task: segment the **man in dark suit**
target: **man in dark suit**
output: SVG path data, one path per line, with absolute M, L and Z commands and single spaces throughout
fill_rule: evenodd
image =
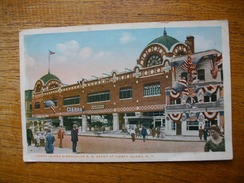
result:
M 71 136 L 72 146 L 73 152 L 77 153 L 75 152 L 77 152 L 76 147 L 77 147 L 78 135 L 78 129 L 76 123 L 75 125 L 74 123 L 73 128 L 71 131 Z
M 147 134 L 147 130 L 144 125 L 141 131 L 141 135 L 143 136 L 143 142 L 145 142 L 145 139 Z

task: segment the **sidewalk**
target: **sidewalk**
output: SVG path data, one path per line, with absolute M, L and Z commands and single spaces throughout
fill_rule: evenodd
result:
M 106 133 L 98 132 L 91 132 L 79 133 L 80 139 L 82 143 L 78 143 L 77 148 L 79 151 L 80 149 L 83 154 L 84 152 L 88 153 L 95 152 L 100 153 L 104 153 L 105 148 L 107 152 L 121 151 L 122 152 L 137 152 L 152 152 L 152 148 L 156 152 L 173 152 L 176 150 L 175 148 L 171 149 L 173 147 L 177 147 L 178 152 L 189 152 L 184 148 L 186 147 L 190 149 L 194 149 L 194 152 L 202 151 L 203 146 L 205 143 L 205 141 L 200 141 L 198 136 L 165 136 L 164 138 L 160 138 L 149 136 L 146 137 L 147 142 L 152 142 L 150 143 L 146 143 L 146 146 L 141 146 L 142 137 L 136 137 L 136 143 L 131 143 L 131 136 L 128 134 L 117 132 L 110 132 L 104 132 Z M 64 148 L 59 148 L 56 140 L 54 146 L 54 154 L 74 154 L 72 151 L 70 137 L 70 131 L 68 131 L 65 138 L 63 142 Z M 27 153 L 34 154 L 38 153 L 42 154 L 46 154 L 45 147 L 41 146 L 36 148 L 33 143 L 32 146 L 27 146 Z M 81 138 L 83 137 L 91 137 L 89 138 Z
M 158 139 L 155 135 L 154 139 L 151 135 L 149 135 L 145 137 L 147 138 L 145 139 L 151 140 L 168 141 L 179 141 L 188 142 L 186 141 L 195 142 L 199 142 L 200 140 L 198 136 L 187 136 L 179 135 L 165 136 L 164 138 L 160 137 Z M 80 132 L 79 135 L 82 136 L 91 136 L 96 137 L 113 138 L 131 138 L 131 136 L 126 133 L 106 132 Z M 141 137 L 136 137 L 136 139 L 142 139 L 142 135 Z M 66 133 L 69 134 L 71 133 Z
M 27 153 L 35 153 L 46 154 L 45 149 L 45 148 L 46 147 L 42 146 L 37 147 L 33 145 L 35 144 L 30 145 L 32 146 L 27 146 Z M 64 154 L 73 153 L 72 150 L 73 149 L 64 148 L 54 147 L 54 154 Z

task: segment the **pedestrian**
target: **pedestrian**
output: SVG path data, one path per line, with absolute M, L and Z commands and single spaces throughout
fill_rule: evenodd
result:
M 199 131 L 199 137 L 201 141 L 202 139 L 203 134 L 204 136 L 204 128 L 203 130 L 201 125 Z
M 136 136 L 137 137 L 141 136 L 139 134 L 140 130 L 139 132 L 139 127 L 137 126 L 135 130 Z
M 221 136 L 221 132 L 219 127 L 215 125 L 213 125 L 209 128 L 211 137 L 210 140 L 207 141 L 204 147 L 204 151 L 207 152 L 211 151 L 212 152 L 225 151 L 225 142 L 224 137 Z
M 37 131 L 35 135 L 35 146 L 38 147 L 40 146 L 41 136 L 41 132 L 39 131 Z
M 147 133 L 147 128 L 146 130 L 145 126 L 143 126 L 141 132 L 142 137 L 143 135 L 143 142 L 145 142 L 145 140 Z
M 72 131 L 71 129 L 71 134 L 72 148 L 73 152 L 77 153 L 75 152 L 77 152 L 76 147 L 77 147 L 78 135 L 78 129 L 76 124 L 74 124 L 73 127 Z
M 46 140 L 45 145 L 45 149 L 46 153 L 51 154 L 54 152 L 54 145 L 53 144 L 55 140 L 55 137 L 52 135 L 51 130 L 52 129 L 47 129 Z
M 135 140 L 135 131 L 132 127 L 132 131 L 131 129 L 130 133 L 132 141 L 133 143 Z
M 64 136 L 65 133 L 62 125 L 60 125 L 60 127 L 58 131 L 59 147 L 59 148 L 63 148 L 62 143 Z
M 208 131 L 207 127 L 205 125 L 204 130 L 204 140 L 207 141 Z
M 152 137 L 154 138 L 156 133 L 155 130 L 154 126 L 152 129 Z
M 159 138 L 160 134 L 160 127 L 157 127 L 156 134 L 157 132 L 157 138 Z
M 27 140 L 28 146 L 31 146 L 31 143 L 33 138 L 33 134 L 31 129 L 29 127 L 27 130 Z

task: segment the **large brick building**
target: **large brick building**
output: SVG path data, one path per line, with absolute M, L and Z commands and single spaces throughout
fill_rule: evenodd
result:
M 213 81 L 212 77 L 205 77 L 209 71 L 205 72 L 212 58 L 216 56 L 219 52 L 215 50 L 198 53 L 194 53 L 194 37 L 190 36 L 187 37 L 185 43 L 181 43 L 176 39 L 168 35 L 164 29 L 163 35 L 150 42 L 144 49 L 135 63 L 133 70 L 128 70 L 124 72 L 113 71 L 108 75 L 90 80 L 82 80 L 70 85 L 64 85 L 57 76 L 49 73 L 45 75 L 36 82 L 32 95 L 32 119 L 36 120 L 40 119 L 51 122 L 55 126 L 62 124 L 70 131 L 73 123 L 78 123 L 81 127 L 81 131 L 94 130 L 98 125 L 103 125 L 114 131 L 122 130 L 130 125 L 144 125 L 148 127 L 156 127 L 160 126 L 164 127 L 167 135 L 196 135 L 200 125 L 204 125 L 206 123 L 199 123 L 197 118 L 193 123 L 197 128 L 189 127 L 192 122 L 187 122 L 187 116 L 184 121 L 181 116 L 188 115 L 194 111 L 195 113 L 202 112 L 207 106 L 201 106 L 198 111 L 195 108 L 182 115 L 182 111 L 186 108 L 185 96 L 183 91 L 177 91 L 174 86 L 180 78 L 185 78 L 186 82 L 195 86 L 195 89 L 199 88 L 199 84 L 204 87 L 214 82 L 216 87 L 222 85 L 222 81 L 217 71 L 218 79 Z M 190 56 L 195 66 L 198 82 L 194 83 L 189 81 L 189 74 L 181 67 Z M 223 107 L 217 107 L 214 112 L 223 111 Z M 55 106 L 50 105 L 50 100 Z M 208 101 L 203 99 L 203 103 Z M 180 114 L 180 118 L 176 116 Z M 208 108 L 211 107 L 209 103 Z M 172 117 L 176 115 L 175 119 Z

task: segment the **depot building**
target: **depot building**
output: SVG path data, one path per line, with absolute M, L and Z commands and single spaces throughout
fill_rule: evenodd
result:
M 132 70 L 127 70 L 124 72 L 113 71 L 108 75 L 100 78 L 96 78 L 89 80 L 80 80 L 76 83 L 69 85 L 64 85 L 60 79 L 50 72 L 36 81 L 33 92 L 31 91 L 31 109 L 32 114 L 28 121 L 37 122 L 51 122 L 53 126 L 63 125 L 67 130 L 71 130 L 73 124 L 76 123 L 81 127 L 81 132 L 100 130 L 102 126 L 107 130 L 119 131 L 128 128 L 145 125 L 147 128 L 160 127 L 164 127 L 166 135 L 197 135 L 200 126 L 215 124 L 224 124 L 220 119 L 223 112 L 223 105 L 220 105 L 219 99 L 221 98 L 222 82 L 221 72 L 217 72 L 217 77 L 214 78 L 208 75 L 211 71 L 208 70 L 211 59 L 215 57 L 221 53 L 216 50 L 210 50 L 197 53 L 194 52 L 194 36 L 187 36 L 184 44 L 172 37 L 164 30 L 161 36 L 151 41 L 141 53 Z M 200 86 L 202 90 L 202 100 L 196 98 L 201 95 L 197 93 L 193 97 L 183 91 L 175 90 L 174 86 L 183 75 L 187 83 L 191 78 L 189 73 L 181 67 L 186 59 L 190 55 L 195 65 L 197 83 L 190 83 L 189 86 L 195 89 Z M 203 95 L 210 83 L 215 90 L 207 90 L 212 94 L 207 97 Z M 195 108 L 191 106 L 187 108 L 187 103 L 200 105 Z M 194 121 L 188 120 L 194 113 L 197 117 Z M 52 101 L 54 105 L 52 106 L 45 105 L 47 101 Z M 216 102 L 219 102 L 217 106 Z

